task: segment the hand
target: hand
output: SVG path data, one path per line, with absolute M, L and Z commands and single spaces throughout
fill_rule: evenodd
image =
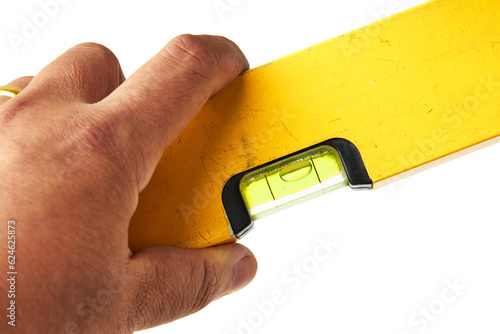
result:
M 163 152 L 201 108 L 209 97 L 225 86 L 249 66 L 237 45 L 221 37 L 184 35 L 174 39 L 126 81 L 114 54 L 103 46 L 87 43 L 72 48 L 47 66 L 34 78 L 21 78 L 9 84 L 24 90 L 14 98 L 0 97 L 0 210 L 1 214 L 0 255 L 7 256 L 7 221 L 16 218 L 16 264 L 18 273 L 15 298 L 17 309 L 16 328 L 8 326 L 4 314 L 0 326 L 1 333 L 16 329 L 19 333 L 127 333 L 163 324 L 196 312 L 211 302 L 248 284 L 255 276 L 257 265 L 253 254 L 242 245 L 234 244 L 200 250 L 194 250 L 159 247 L 148 249 L 132 254 L 128 247 L 127 232 L 130 219 L 136 208 L 139 192 L 146 186 Z M 5 279 L 0 279 L 0 289 L 3 311 L 9 287 Z M 8 272 L 2 263 L 2 273 Z

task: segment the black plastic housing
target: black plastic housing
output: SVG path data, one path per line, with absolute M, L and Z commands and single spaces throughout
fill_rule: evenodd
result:
M 251 172 L 285 159 L 321 146 L 327 145 L 332 147 L 337 151 L 339 161 L 341 161 L 343 171 L 347 177 L 350 187 L 354 189 L 373 189 L 373 182 L 369 176 L 359 151 L 353 143 L 345 139 L 339 138 L 334 138 L 312 146 L 302 150 L 251 169 L 233 176 L 225 183 L 222 193 L 222 200 L 226 215 L 235 237 L 240 238 L 250 231 L 253 227 L 253 222 L 249 214 L 240 191 L 240 182 L 245 175 Z

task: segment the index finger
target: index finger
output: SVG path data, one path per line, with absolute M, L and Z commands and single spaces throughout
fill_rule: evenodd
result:
M 129 136 L 134 142 L 126 146 L 131 149 L 140 149 L 142 152 L 131 152 L 133 157 L 144 157 L 143 166 L 138 166 L 138 179 L 139 189 L 143 188 L 151 176 L 155 166 L 164 150 L 180 133 L 194 116 L 203 106 L 209 97 L 224 87 L 248 67 L 248 62 L 239 48 L 232 42 L 225 38 L 217 36 L 204 36 L 182 35 L 172 40 L 155 56 L 137 71 L 99 105 L 106 105 L 107 114 L 129 130 Z

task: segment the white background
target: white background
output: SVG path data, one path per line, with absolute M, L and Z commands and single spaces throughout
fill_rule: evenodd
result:
M 417 333 L 491 333 L 500 331 L 500 272 L 499 268 L 500 244 L 498 201 L 500 153 L 500 144 L 490 147 L 375 191 L 355 192 L 348 189 L 333 193 L 257 223 L 255 229 L 241 242 L 254 251 L 260 266 L 256 279 L 248 288 L 215 302 L 196 315 L 144 333 L 293 333 L 382 333 L 386 334 Z M 374 21 L 379 13 L 396 8 L 400 11 L 425 2 L 421 0 L 353 0 L 347 1 L 221 0 L 233 8 L 221 17 L 214 8 L 214 1 L 125 1 L 67 0 L 47 22 L 23 44 L 16 48 L 8 40 L 8 33 L 22 34 L 23 17 L 31 21 L 42 9 L 38 1 L 3 1 L 0 7 L 0 81 L 5 83 L 18 76 L 35 74 L 46 64 L 74 44 L 90 40 L 105 44 L 117 54 L 127 77 L 172 38 L 180 33 L 203 33 L 224 35 L 238 43 L 254 67 Z M 320 244 L 317 238 L 335 240 L 341 246 L 321 263 L 311 260 L 315 250 Z M 447 280 L 466 287 L 454 301 L 447 304 L 440 300 Z M 308 277 L 300 279 L 289 271 L 294 266 L 306 266 Z M 284 301 L 271 307 L 267 301 L 276 290 L 281 291 Z M 428 321 L 417 313 L 429 307 L 433 310 Z M 453 294 L 449 293 L 444 297 L 448 303 Z M 256 304 L 267 306 L 263 312 Z

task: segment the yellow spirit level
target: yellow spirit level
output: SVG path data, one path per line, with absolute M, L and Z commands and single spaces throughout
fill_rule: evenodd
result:
M 346 185 L 364 190 L 382 186 L 423 166 L 491 142 L 500 135 L 500 0 L 436 0 L 246 72 L 210 100 L 165 152 L 147 188 L 141 193 L 138 207 L 129 228 L 130 246 L 134 250 L 154 245 L 200 248 L 234 241 L 252 228 L 254 220 L 295 203 Z

